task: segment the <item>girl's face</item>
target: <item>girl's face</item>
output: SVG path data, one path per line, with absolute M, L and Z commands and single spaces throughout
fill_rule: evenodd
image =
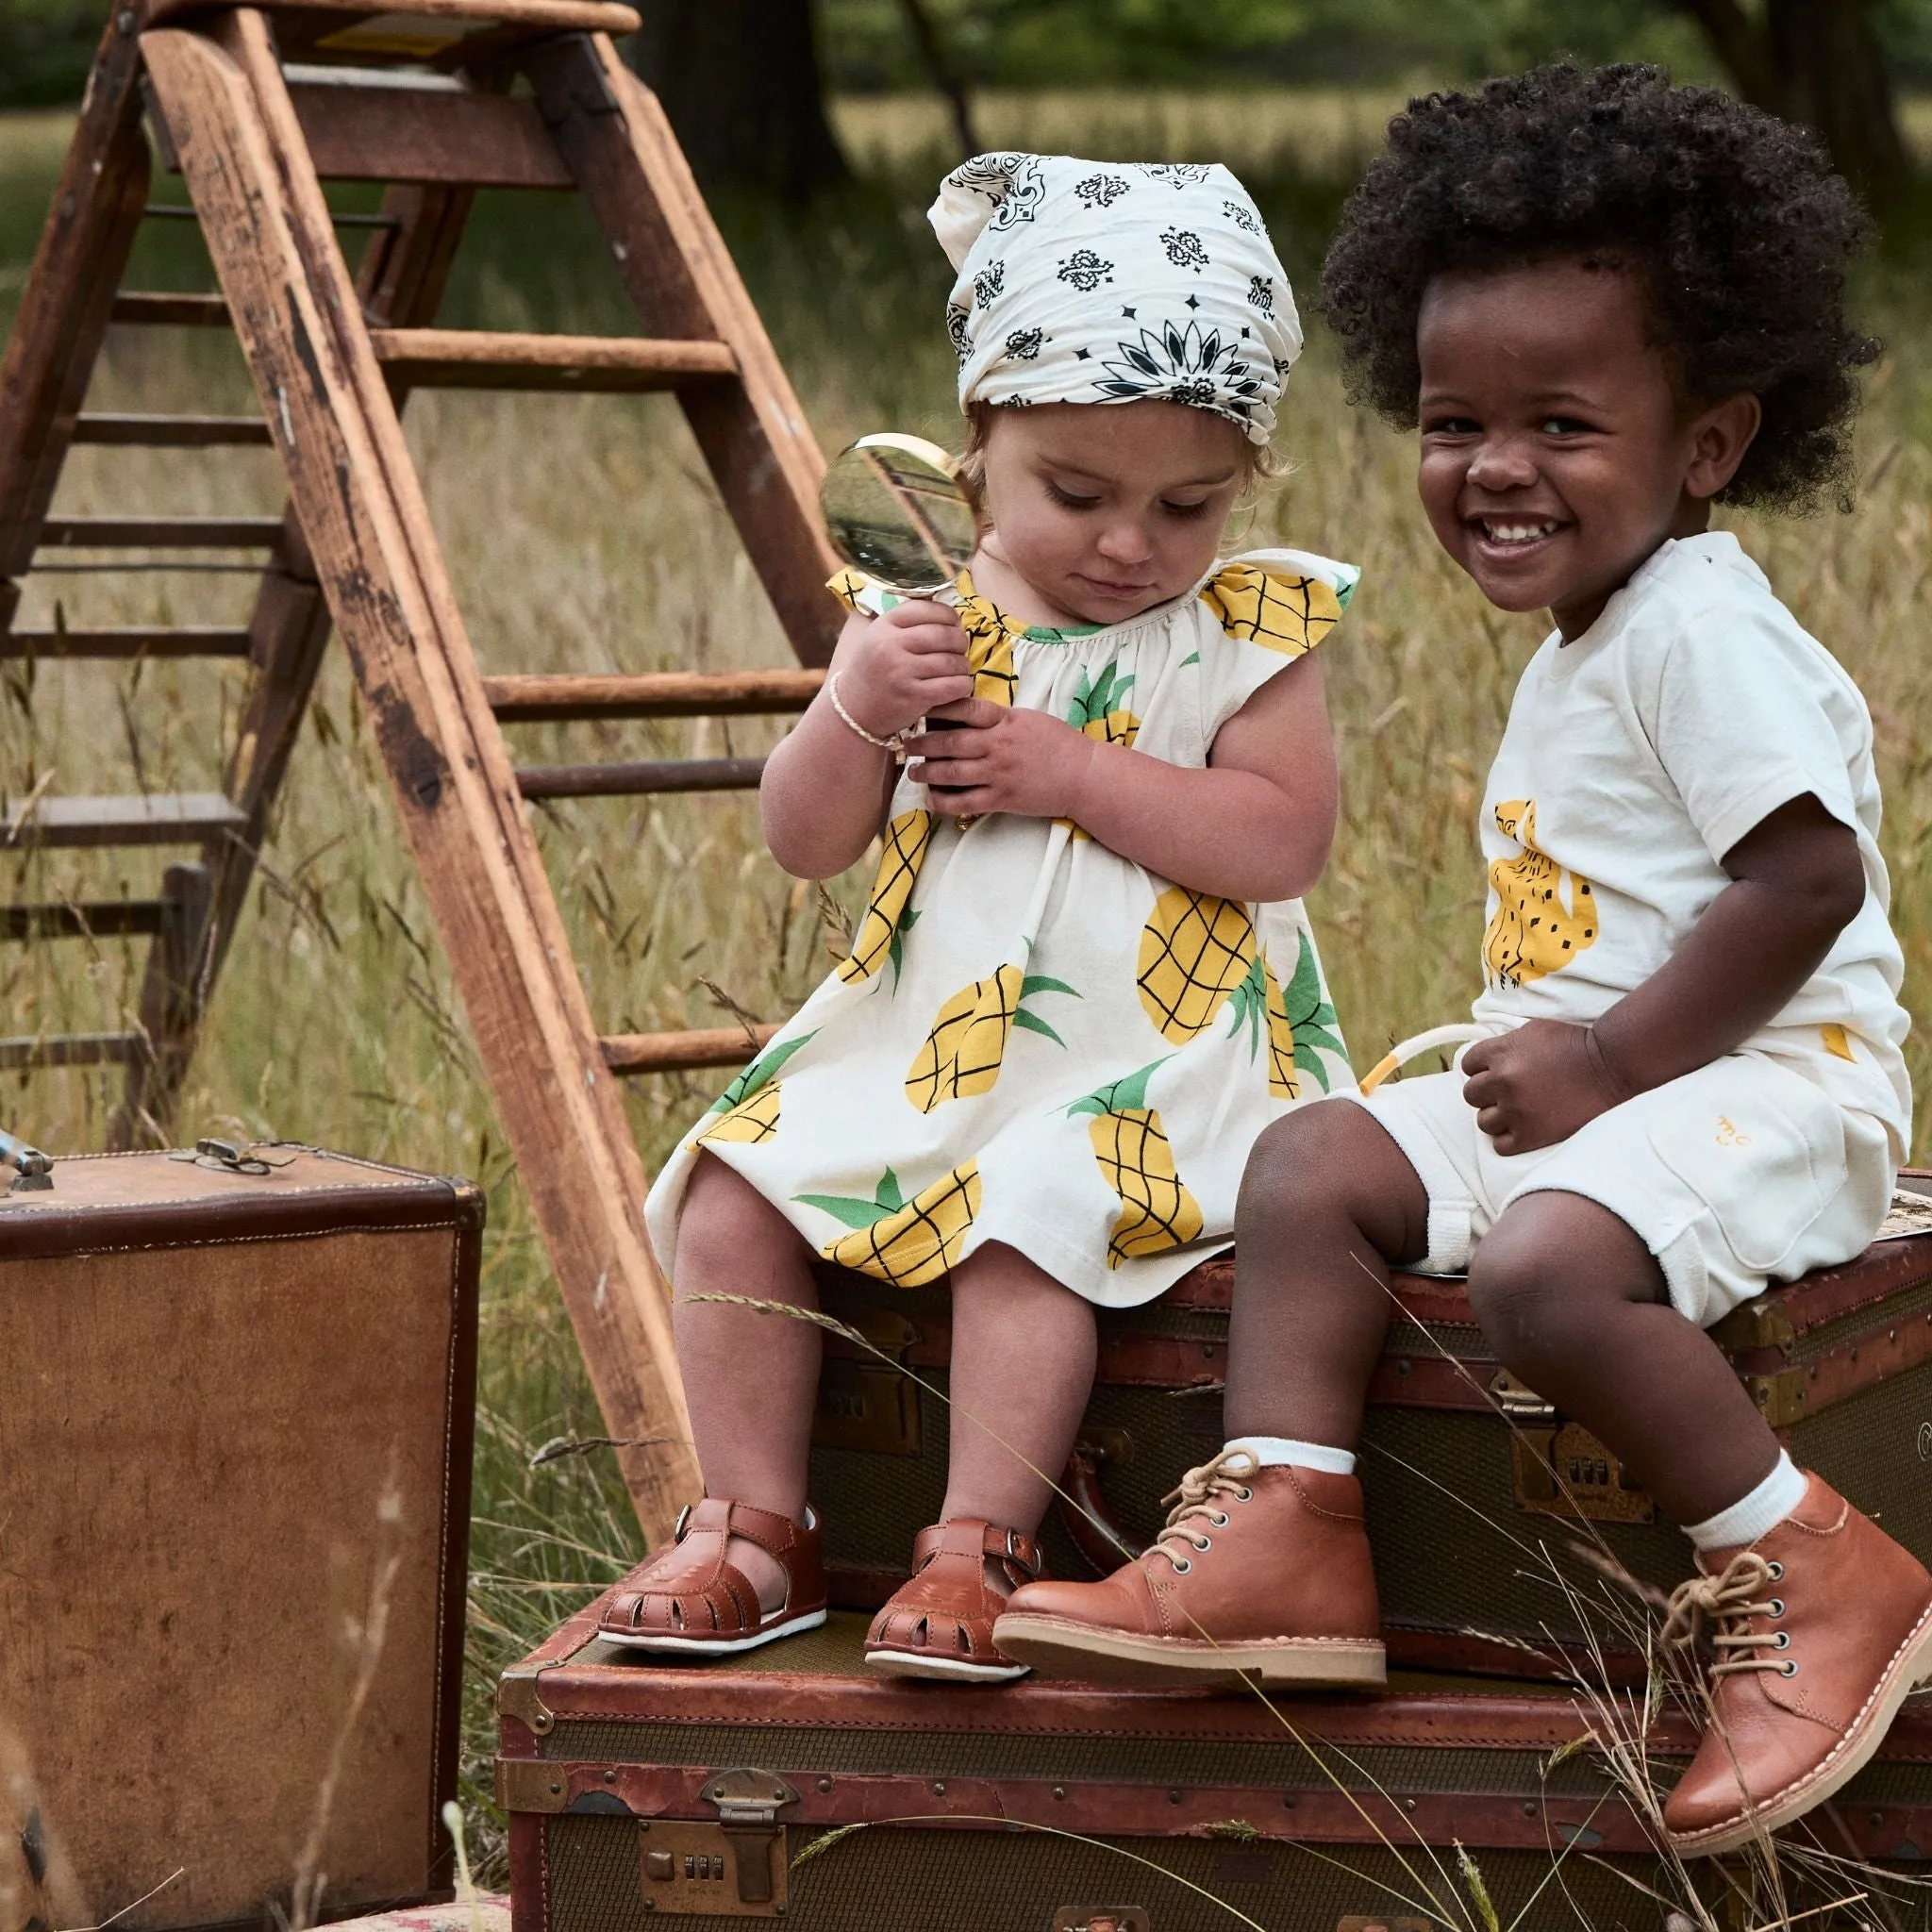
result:
M 1190 406 L 1152 400 L 1114 405 L 1051 405 L 994 409 L 986 441 L 984 501 L 989 528 L 982 548 L 1065 616 L 1096 625 L 1119 623 L 1184 593 L 1204 575 L 1217 555 L 1226 520 L 1246 475 L 1242 432 L 1231 422 Z
M 1642 291 L 1631 274 L 1561 258 L 1490 272 L 1441 275 L 1425 291 L 1419 322 L 1421 497 L 1439 541 L 1495 606 L 1516 612 L 1548 607 L 1564 637 L 1574 639 L 1596 620 L 1610 597 L 1664 541 L 1706 529 L 1710 497 L 1735 474 L 1760 419 L 1756 398 L 1742 394 L 1698 414 L 1680 408 L 1664 357 L 1650 339 Z

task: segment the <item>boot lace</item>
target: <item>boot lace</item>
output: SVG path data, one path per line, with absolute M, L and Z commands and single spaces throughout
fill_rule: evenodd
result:
M 1173 1506 L 1162 1531 L 1145 1554 L 1165 1557 L 1177 1574 L 1186 1574 L 1192 1569 L 1192 1558 L 1182 1550 L 1205 1551 L 1212 1546 L 1208 1530 L 1225 1527 L 1230 1518 L 1217 1504 L 1217 1498 L 1226 1497 L 1244 1502 L 1254 1495 L 1249 1482 L 1261 1467 L 1249 1451 L 1224 1451 L 1211 1461 L 1186 1473 L 1178 1488 L 1161 1500 Z
M 1684 1647 L 1695 1642 L 1707 1623 L 1716 1626 L 1710 1641 L 1719 1657 L 1708 1672 L 1713 1678 L 1742 1672 L 1772 1671 L 1787 1676 L 1795 1674 L 1796 1663 L 1764 1654 L 1789 1646 L 1789 1632 L 1752 1627 L 1752 1619 L 1782 1617 L 1785 1606 L 1780 1598 L 1763 1596 L 1768 1586 L 1781 1577 L 1782 1569 L 1749 1549 L 1734 1555 L 1723 1572 L 1714 1576 L 1698 1575 L 1679 1585 L 1670 1597 L 1662 1641 Z

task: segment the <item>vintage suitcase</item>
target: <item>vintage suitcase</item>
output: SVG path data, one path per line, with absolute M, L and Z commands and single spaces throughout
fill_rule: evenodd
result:
M 1395 1283 L 1399 1305 L 1373 1388 L 1360 1461 L 1391 1657 L 1410 1667 L 1560 1674 L 1585 1648 L 1604 1651 L 1621 1680 L 1641 1678 L 1647 1613 L 1625 1581 L 1665 1591 L 1689 1573 L 1689 1547 L 1602 1445 L 1504 1374 L 1475 1325 L 1459 1281 L 1404 1275 Z M 1796 1460 L 1820 1472 L 1925 1560 L 1932 1561 L 1932 1175 L 1903 1176 L 1925 1206 L 1895 1209 L 1890 1233 L 1857 1261 L 1766 1294 L 1713 1331 Z M 907 1291 L 841 1271 L 824 1277 L 824 1306 L 865 1342 L 829 1335 L 814 1434 L 812 1493 L 823 1518 L 834 1601 L 854 1607 L 878 1605 L 907 1574 L 914 1533 L 939 1515 L 943 1492 L 950 1323 L 943 1286 Z M 1042 1534 L 1054 1573 L 1074 1577 L 1114 1566 L 1120 1542 L 1141 1549 L 1163 1522 L 1162 1494 L 1223 1444 L 1221 1404 L 1232 1259 L 1206 1262 L 1155 1305 L 1101 1314 L 1099 1368 L 1083 1437 L 1062 1487 L 1116 1533 L 1112 1543 L 1068 1504 L 1050 1513 Z
M 1662 1932 L 1665 1912 L 1693 1886 L 1710 1909 L 1699 1925 L 1778 1924 L 1761 1863 L 1686 1873 L 1663 1860 L 1585 1736 L 1577 1700 L 1552 1684 L 1509 1686 L 1478 1678 L 1396 1678 L 1387 1695 L 1264 1701 L 1246 1693 L 1165 1692 L 1025 1682 L 997 1690 L 885 1682 L 858 1665 L 863 1616 L 835 1612 L 828 1626 L 728 1664 L 657 1664 L 596 1640 L 594 1605 L 504 1676 L 498 1799 L 508 1813 L 514 1932 L 715 1932 L 721 1922 L 783 1919 L 797 1932 L 1435 1932 L 1443 1927 Z M 1862 1895 L 1862 1907 L 1803 1920 L 1807 1926 L 1922 1924 L 1920 1848 L 1932 1846 L 1932 1711 L 1913 1704 L 1895 1724 L 1879 1759 L 1794 1834 L 1840 1859 L 1873 1861 L 1874 1871 L 1782 1855 L 1788 1913 Z M 1667 1786 L 1692 1740 L 1674 1713 L 1656 1724 L 1648 1746 Z
M 304 1923 L 449 1893 L 449 1849 L 439 1813 L 456 1789 L 482 1196 L 470 1185 L 289 1145 L 237 1150 L 204 1141 L 204 1152 L 56 1159 L 46 1186 L 0 1193 L 0 1847 L 22 1846 L 21 1871 L 0 1884 L 25 1909 L 0 1925 L 161 1927 Z

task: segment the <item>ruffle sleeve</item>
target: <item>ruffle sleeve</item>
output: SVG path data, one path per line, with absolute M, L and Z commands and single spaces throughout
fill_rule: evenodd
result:
M 1202 713 L 1208 741 L 1266 683 L 1291 662 L 1319 646 L 1332 630 L 1354 592 L 1360 572 L 1351 564 L 1297 550 L 1275 548 L 1246 553 L 1223 564 L 1197 595 L 1220 630 L 1213 647 L 1202 645 Z

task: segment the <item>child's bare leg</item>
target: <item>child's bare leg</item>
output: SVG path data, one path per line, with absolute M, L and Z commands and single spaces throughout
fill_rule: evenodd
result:
M 997 1526 L 1033 1533 L 1070 1455 L 1091 1391 L 1097 1350 L 1092 1307 L 1005 1243 L 989 1242 L 954 1272 L 950 1444 L 945 1518 L 980 1518 Z M 1004 1592 L 1008 1586 L 1004 1571 L 989 1562 L 988 1581 Z
M 675 1273 L 675 1318 L 678 1355 L 695 1447 L 708 1493 L 799 1520 L 805 1507 L 810 1432 L 821 1362 L 821 1334 L 816 1324 L 787 1316 L 692 1299 L 709 1293 L 736 1294 L 815 1310 L 817 1302 L 808 1246 L 780 1212 L 724 1163 L 706 1152 L 694 1165 L 679 1223 Z M 734 1536 L 727 1554 L 770 1611 L 783 1603 L 787 1578 L 776 1559 L 758 1545 Z
M 1478 1245 L 1471 1270 L 1469 1295 L 1485 1334 L 1512 1373 L 1612 1448 L 1668 1517 L 1682 1525 L 1703 1523 L 1748 1495 L 1778 1464 L 1779 1445 L 1727 1360 L 1707 1334 L 1670 1306 L 1660 1267 L 1638 1236 L 1607 1208 L 1576 1194 L 1550 1191 L 1526 1194 L 1508 1207 Z
M 1231 1322 L 1224 1429 L 1229 1438 L 1271 1435 L 1353 1451 L 1359 1432 L 1364 1396 L 1390 1315 L 1389 1266 L 1420 1259 L 1426 1251 L 1427 1201 L 1420 1180 L 1391 1138 L 1364 1108 L 1335 1100 L 1304 1108 L 1268 1128 L 1255 1143 L 1240 1191 L 1236 1230 L 1237 1284 Z

